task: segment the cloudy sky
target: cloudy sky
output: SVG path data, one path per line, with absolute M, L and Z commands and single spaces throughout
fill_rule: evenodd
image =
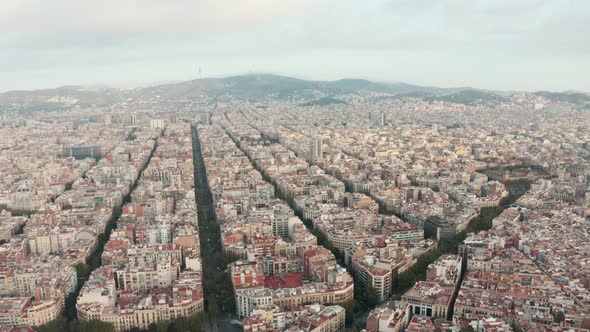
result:
M 69 84 L 99 84 L 130 86 L 197 78 L 201 67 L 202 77 L 259 72 L 289 75 L 303 78 L 328 80 L 349 77 L 450 87 L 461 86 L 509 90 L 590 90 L 590 1 L 585 0 L 104 0 L 0 0 L 0 91 L 52 87 Z

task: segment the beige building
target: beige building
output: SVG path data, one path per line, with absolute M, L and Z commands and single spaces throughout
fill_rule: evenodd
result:
M 62 311 L 64 306 L 63 301 L 64 301 L 63 297 L 58 297 L 51 299 L 38 301 L 34 301 L 30 307 L 26 309 L 26 314 L 24 320 L 24 324 L 32 326 L 38 326 L 43 325 L 52 321 L 56 319 L 60 315 Z
M 252 315 L 243 320 L 243 324 L 244 332 L 284 331 L 321 332 L 340 332 L 345 330 L 345 311 L 343 307 L 337 305 L 329 306 L 324 306 L 320 304 L 313 304 L 302 306 L 295 306 L 284 311 L 275 305 L 264 306 L 252 312 Z
M 61 313 L 63 309 L 63 298 L 57 297 L 52 299 L 40 300 L 38 301 L 28 297 L 8 297 L 0 299 L 0 327 L 10 327 L 23 325 L 38 326 L 48 323 L 56 319 Z
M 404 306 L 408 305 L 411 313 L 420 316 L 425 316 L 433 318 L 446 318 L 451 306 L 451 300 L 454 289 L 454 287 L 441 287 L 437 282 L 423 281 L 418 281 L 412 288 L 402 295 L 401 302 Z
M 168 287 L 157 287 L 139 290 L 117 290 L 113 276 L 112 267 L 102 267 L 95 270 L 82 289 L 76 303 L 79 320 L 99 320 L 111 323 L 117 331 L 124 331 L 135 327 L 146 330 L 150 324 L 165 320 L 170 320 L 180 317 L 188 317 L 193 316 L 203 311 L 204 307 L 200 273 L 196 272 L 182 272 L 180 279 L 176 280 Z
M 141 302 L 135 306 L 123 309 L 115 307 L 109 307 L 98 304 L 94 304 L 77 306 L 78 310 L 79 319 L 84 320 L 90 320 L 94 319 L 104 321 L 113 324 L 116 331 L 125 331 L 133 328 L 148 329 L 149 325 L 164 320 L 171 320 L 181 317 L 191 317 L 203 311 L 203 297 L 193 300 L 189 300 L 174 304 L 145 301 Z
M 257 306 L 274 304 L 284 310 L 289 310 L 294 306 L 298 306 L 313 303 L 345 303 L 352 300 L 354 295 L 354 284 L 351 282 L 328 286 L 326 283 L 317 283 L 295 288 L 287 288 L 274 290 L 262 288 L 256 288 L 240 289 L 236 290 L 235 294 L 237 310 L 239 317 L 247 317 Z

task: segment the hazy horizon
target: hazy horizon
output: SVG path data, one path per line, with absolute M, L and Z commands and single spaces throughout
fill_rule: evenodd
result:
M 367 2 L 348 0 L 306 0 L 290 1 L 254 0 L 247 3 L 227 0 L 175 1 L 147 0 L 141 2 L 126 0 L 85 1 L 57 0 L 48 2 L 17 0 L 0 4 L 0 91 L 52 88 L 67 85 L 145 86 L 168 81 L 183 81 L 203 77 L 219 77 L 251 72 L 261 72 L 314 80 L 334 80 L 344 78 L 361 78 L 379 82 L 401 82 L 418 85 L 444 87 L 472 87 L 482 89 L 510 91 L 590 91 L 590 47 L 584 38 L 589 32 L 590 3 L 582 0 L 553 1 L 545 0 L 500 1 L 468 0 L 451 0 L 435 3 L 424 0 L 379 0 Z
M 376 80 L 365 77 L 343 77 L 326 80 L 322 80 L 311 77 L 303 77 L 290 75 L 286 75 L 281 73 L 259 72 L 246 72 L 242 73 L 229 73 L 225 75 L 202 77 L 196 77 L 184 79 L 176 79 L 134 84 L 116 84 L 118 83 L 109 84 L 97 82 L 98 83 L 88 83 L 66 84 L 55 86 L 50 86 L 28 89 L 18 89 L 0 90 L 1 93 L 20 91 L 31 91 L 48 90 L 69 87 L 80 87 L 89 89 L 98 88 L 133 89 L 148 88 L 148 87 L 172 84 L 178 84 L 200 79 L 222 79 L 240 76 L 270 75 L 274 76 L 287 77 L 307 81 L 328 82 L 351 79 L 367 80 L 374 83 L 391 84 L 406 84 L 416 86 L 449 89 L 456 89 L 467 88 L 485 91 L 494 91 L 500 93 L 520 92 L 531 93 L 542 91 L 561 92 L 569 92 L 590 94 L 590 91 L 577 90 L 571 89 L 558 90 L 542 89 L 535 90 L 515 89 L 489 89 L 484 87 L 472 86 L 462 86 L 434 85 L 421 84 L 420 82 L 408 82 L 389 80 Z

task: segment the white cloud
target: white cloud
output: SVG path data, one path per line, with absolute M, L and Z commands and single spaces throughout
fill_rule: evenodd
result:
M 28 0 L 11 0 L 0 2 L 0 32 L 7 32 L 137 32 L 219 31 L 230 30 L 259 25 L 300 13 L 313 4 L 313 0 L 193 0 Z
M 31 0 L 0 0 L 0 74 L 0 84 L 26 86 L 54 80 L 59 84 L 116 81 L 146 81 L 190 76 L 195 66 L 204 66 L 207 74 L 217 75 L 230 72 L 290 70 L 286 72 L 310 78 L 357 76 L 394 81 L 405 80 L 420 84 L 461 85 L 501 88 L 504 76 L 506 88 L 527 88 L 535 84 L 590 90 L 586 82 L 589 75 L 590 44 L 585 40 L 590 31 L 590 1 L 584 0 L 362 0 Z

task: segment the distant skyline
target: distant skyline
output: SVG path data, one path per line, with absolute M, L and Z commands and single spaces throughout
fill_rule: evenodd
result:
M 472 87 L 496 90 L 573 90 L 590 92 L 590 44 L 586 41 L 590 30 L 590 0 L 445 0 L 441 1 L 419 0 L 249 0 L 84 0 L 14 0 L 0 2 L 0 91 L 47 88 L 69 85 L 143 86 L 160 82 L 198 79 L 200 67 L 204 78 L 260 72 L 317 80 L 332 80 L 344 78 L 361 78 L 384 82 L 398 82 L 441 87 Z

